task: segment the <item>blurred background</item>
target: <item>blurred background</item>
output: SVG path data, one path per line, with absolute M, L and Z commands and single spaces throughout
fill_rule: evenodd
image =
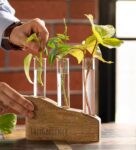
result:
M 135 67 L 136 61 L 135 57 L 136 39 L 136 21 L 132 17 L 136 15 L 136 0 L 9 0 L 10 4 L 13 6 L 16 11 L 16 16 L 22 21 L 28 21 L 29 19 L 40 18 L 44 20 L 49 31 L 51 37 L 58 33 L 63 33 L 64 29 L 63 18 L 65 18 L 68 26 L 68 35 L 71 37 L 69 42 L 72 44 L 75 43 L 81 43 L 91 32 L 90 28 L 90 24 L 84 15 L 85 14 L 93 14 L 96 23 L 105 25 L 106 24 L 113 24 L 116 28 L 116 37 L 124 40 L 124 44 L 118 49 L 108 50 L 106 48 L 100 47 L 103 53 L 103 57 L 108 60 L 112 60 L 114 63 L 110 65 L 99 62 L 97 65 L 96 74 L 96 112 L 101 118 L 103 122 L 114 122 L 112 121 L 121 122 L 136 122 L 136 91 L 136 71 Z M 25 76 L 23 68 L 23 60 L 27 53 L 20 51 L 9 51 L 0 50 L 0 81 L 6 82 L 15 89 L 21 93 L 25 95 L 32 95 L 33 91 L 33 86 L 29 84 Z M 81 65 L 77 65 L 77 61 L 70 57 L 70 79 L 71 101 L 71 107 L 82 109 L 82 72 Z M 51 98 L 56 100 L 56 70 L 47 66 L 47 97 Z M 20 122 L 25 118 L 19 116 Z

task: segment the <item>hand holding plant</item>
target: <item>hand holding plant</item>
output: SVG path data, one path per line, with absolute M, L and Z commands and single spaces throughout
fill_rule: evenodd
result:
M 31 61 L 33 57 L 36 59 L 39 64 L 39 68 L 40 66 L 38 73 L 38 83 L 42 85 L 40 86 L 43 86 L 43 83 L 41 78 L 42 74 L 42 69 L 41 69 L 43 65 L 42 62 L 43 57 L 43 53 L 42 46 L 40 38 L 37 37 L 36 33 L 33 34 L 29 37 L 27 38 L 26 42 L 28 43 L 32 41 L 37 41 L 35 42 L 39 43 L 39 47 L 38 54 L 39 52 L 39 57 L 36 56 L 38 55 L 34 55 L 31 53 L 26 56 L 24 60 L 24 68 L 25 74 L 28 80 L 32 85 L 33 83 L 33 82 L 30 77 L 30 73 L 29 75 Z M 46 48 L 44 52 L 45 53 L 47 54 Z

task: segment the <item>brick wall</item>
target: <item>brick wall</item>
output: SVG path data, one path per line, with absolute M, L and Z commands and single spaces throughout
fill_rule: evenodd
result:
M 26 20 L 38 17 L 44 19 L 50 34 L 50 37 L 54 36 L 56 32 L 63 32 L 64 28 L 63 23 L 63 18 L 67 18 L 68 29 L 68 33 L 71 37 L 70 42 L 73 43 L 77 43 L 81 42 L 84 38 L 90 34 L 90 30 L 89 23 L 83 14 L 88 14 L 90 13 L 94 15 L 96 23 L 98 20 L 98 0 L 9 0 L 9 1 L 16 11 L 16 16 L 22 20 Z M 0 81 L 4 81 L 17 90 L 23 94 L 32 94 L 33 88 L 31 84 L 29 84 L 25 77 L 23 69 L 23 59 L 27 53 L 23 52 L 17 52 L 13 51 L 7 52 L 0 49 Z M 70 79 L 71 99 L 71 106 L 77 108 L 82 108 L 82 88 L 81 77 L 82 79 L 81 72 L 81 66 L 77 64 L 75 60 L 71 58 L 70 63 L 70 73 L 71 81 Z M 47 95 L 48 97 L 56 99 L 56 72 L 52 69 L 48 67 L 47 72 Z

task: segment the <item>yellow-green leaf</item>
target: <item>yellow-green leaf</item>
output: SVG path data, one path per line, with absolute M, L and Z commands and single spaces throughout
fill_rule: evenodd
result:
M 85 49 L 91 54 L 92 54 L 94 50 L 97 45 L 96 44 L 97 41 L 95 39 L 93 42 L 92 40 L 89 44 L 85 44 Z
M 76 58 L 78 62 L 78 64 L 81 63 L 82 59 L 83 61 L 84 56 L 83 51 L 78 49 L 74 49 L 70 50 L 69 54 Z
M 93 35 L 91 36 L 90 36 L 86 38 L 84 43 L 81 44 L 90 44 L 95 41 L 96 41 L 96 37 Z
M 103 40 L 99 33 L 95 30 L 95 27 L 92 27 L 92 30 L 99 43 L 103 44 Z
M 26 40 L 26 42 L 36 41 L 39 42 L 39 39 L 36 34 L 37 33 L 33 33 L 33 34 L 29 36 Z
M 90 14 L 85 14 L 85 15 L 89 20 L 92 26 L 94 26 L 93 16 Z
M 44 52 L 44 54 L 48 56 L 48 51 L 47 47 L 45 47 Z
M 111 25 L 95 25 L 93 21 L 93 16 L 91 15 L 86 15 L 86 16 L 89 20 L 92 26 L 92 31 L 94 35 L 98 41 L 98 45 L 99 43 L 106 47 L 111 48 L 111 46 L 105 43 L 104 42 L 105 37 L 106 38 L 110 39 L 115 33 L 115 30 L 113 26 Z
M 29 72 L 30 68 L 30 64 L 33 56 L 31 53 L 27 55 L 24 60 L 24 68 L 25 74 L 28 80 L 31 84 L 33 84 L 32 80 L 31 80 Z
M 38 72 L 37 76 L 38 74 L 38 83 L 42 86 L 43 86 L 42 75 L 42 70 L 43 69 L 39 68 Z
M 109 48 L 115 48 L 120 46 L 123 42 L 123 41 L 116 38 L 107 38 L 103 40 L 104 45 Z
M 63 40 L 69 40 L 69 36 L 62 34 L 57 34 L 57 37 Z
M 102 56 L 102 54 L 99 48 L 98 46 L 93 55 L 93 57 L 94 57 L 103 62 L 106 63 L 110 64 L 114 62 L 110 61 L 106 61 Z
M 92 30 L 94 34 L 94 35 L 97 39 L 99 42 L 100 43 L 104 42 L 103 41 L 101 35 L 99 34 L 95 28 L 95 25 L 93 19 L 93 17 L 90 13 L 89 15 L 85 15 L 89 20 L 92 26 Z
M 115 32 L 115 28 L 111 25 L 95 25 L 95 29 L 99 34 L 102 38 L 102 39 L 106 38 L 110 38 L 110 37 L 114 36 Z

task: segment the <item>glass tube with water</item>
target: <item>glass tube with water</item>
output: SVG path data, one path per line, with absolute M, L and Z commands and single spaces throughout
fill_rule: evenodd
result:
M 46 58 L 43 58 L 41 63 L 40 61 L 39 63 L 39 60 L 35 58 L 34 59 L 34 79 L 33 92 L 34 96 L 37 96 L 46 97 Z

